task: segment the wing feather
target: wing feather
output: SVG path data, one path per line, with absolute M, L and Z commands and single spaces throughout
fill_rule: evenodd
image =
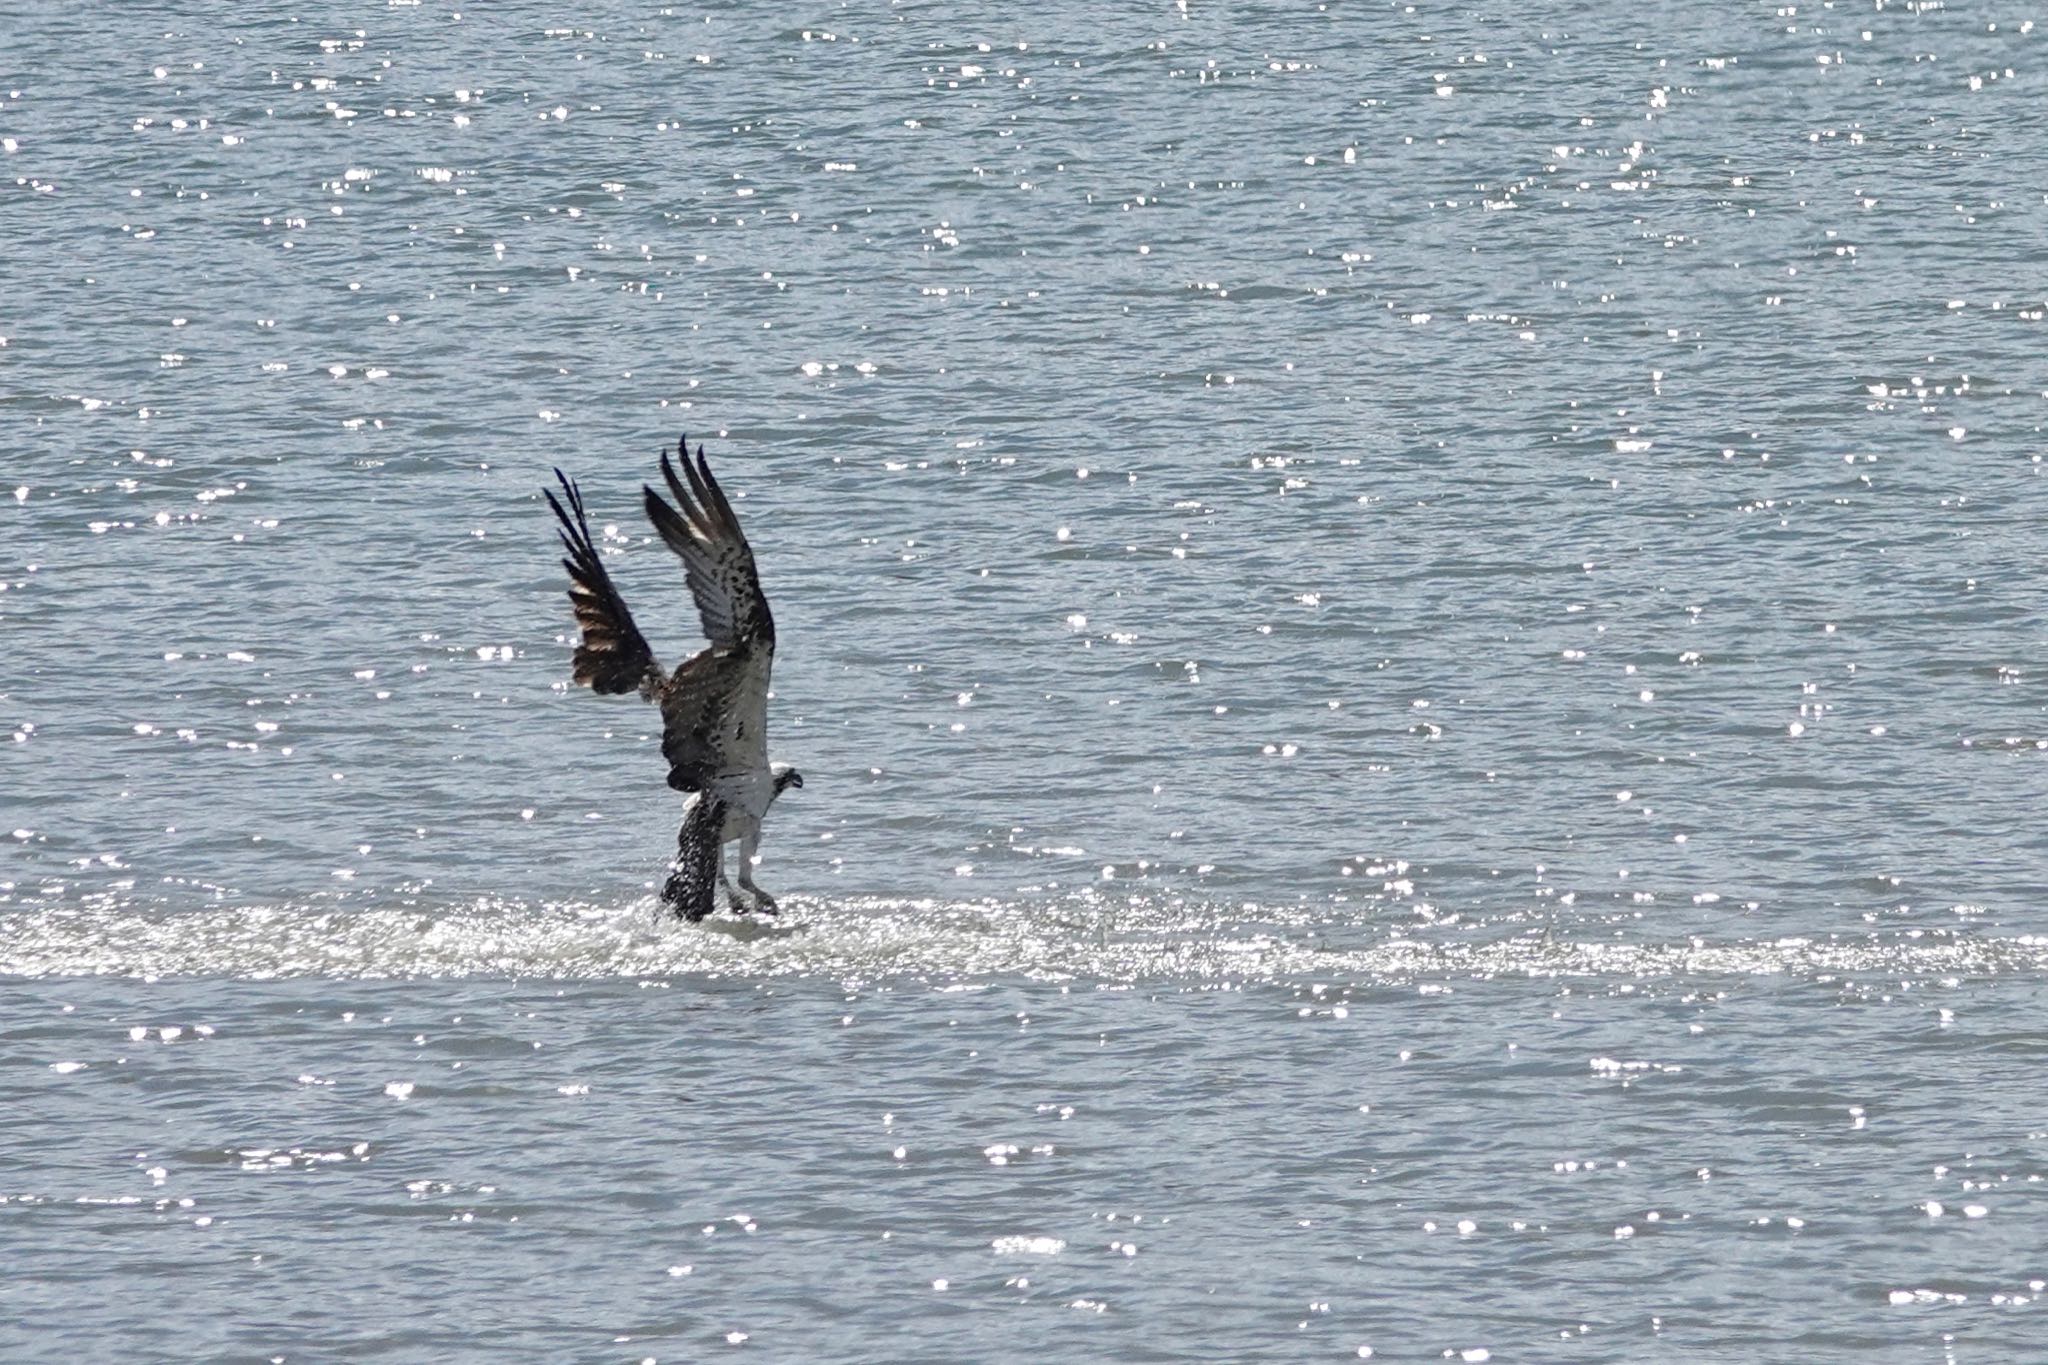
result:
M 674 789 L 687 792 L 720 790 L 721 779 L 766 767 L 765 712 L 765 656 L 712 648 L 704 649 L 683 663 L 668 682 L 662 697 L 664 728 L 662 751 L 670 766 L 667 782 Z
M 543 490 L 559 524 L 558 534 L 567 553 L 562 562 L 571 580 L 569 595 L 582 638 L 573 655 L 573 680 L 600 693 L 624 693 L 661 684 L 661 674 L 651 650 L 606 569 L 590 535 L 584 504 L 577 484 L 557 469 L 556 475 L 564 497 L 559 501 L 552 490 Z
M 684 563 L 687 582 L 700 614 L 704 635 L 715 648 L 774 650 L 774 623 L 758 577 L 754 555 L 731 506 L 710 471 L 701 443 L 693 457 L 684 439 L 677 448 L 684 474 L 680 478 L 665 451 L 660 466 L 674 507 L 649 485 L 643 488 L 646 513 L 663 541 Z

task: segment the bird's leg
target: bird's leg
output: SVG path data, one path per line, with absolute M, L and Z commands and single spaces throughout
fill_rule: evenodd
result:
M 741 836 L 738 866 L 738 883 L 751 899 L 751 911 L 773 916 L 779 912 L 774 899 L 755 885 L 753 878 L 753 868 L 756 862 L 759 839 L 758 833 L 748 833 Z
M 719 890 L 723 892 L 727 906 L 737 913 L 745 913 L 748 908 L 741 898 L 727 874 L 725 863 L 725 843 L 720 843 L 717 870 L 717 883 Z

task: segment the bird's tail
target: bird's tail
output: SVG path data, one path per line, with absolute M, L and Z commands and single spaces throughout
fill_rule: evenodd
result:
M 661 892 L 661 900 L 679 918 L 698 923 L 713 911 L 722 855 L 721 834 L 727 809 L 724 802 L 713 799 L 708 793 L 696 793 L 687 804 L 679 831 L 677 854 Z

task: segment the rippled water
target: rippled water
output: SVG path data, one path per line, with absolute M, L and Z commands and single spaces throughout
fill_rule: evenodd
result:
M 2028 1359 L 2039 1337 L 2048 941 L 2048 439 L 2048 176 L 2041 24 L 1994 6 L 1218 7 L 571 11 L 393 5 L 339 20 L 256 4 L 203 26 L 167 12 L 33 5 L 0 50 L 0 969 L 0 1354 L 84 1356 L 693 1359 L 735 1347 L 777 1358 Z M 682 579 L 635 507 L 658 448 L 684 430 L 704 439 L 757 547 L 780 629 L 774 746 L 807 780 L 775 809 L 761 873 L 783 921 L 672 928 L 651 907 L 676 818 L 648 708 L 566 687 L 568 611 L 540 485 L 557 463 L 581 478 L 622 588 L 664 660 L 696 644 Z

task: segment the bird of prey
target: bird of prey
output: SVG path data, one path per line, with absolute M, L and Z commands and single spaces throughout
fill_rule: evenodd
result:
M 674 506 L 643 484 L 646 514 L 663 542 L 681 559 L 708 644 L 669 673 L 660 668 L 591 540 L 579 486 L 557 468 L 562 500 L 546 490 L 567 555 L 568 591 L 582 637 L 573 654 L 573 680 L 602 694 L 637 693 L 661 708 L 669 786 L 689 795 L 679 832 L 676 857 L 661 899 L 678 916 L 694 923 L 712 912 L 716 887 L 739 913 L 775 913 L 775 901 L 753 883 L 753 871 L 764 817 L 777 796 L 804 781 L 791 765 L 768 761 L 766 720 L 776 630 L 759 582 L 753 552 L 699 445 L 693 459 L 685 438 L 678 445 L 681 478 L 664 450 L 659 465 Z M 739 843 L 738 894 L 725 876 L 723 850 L 731 842 Z

